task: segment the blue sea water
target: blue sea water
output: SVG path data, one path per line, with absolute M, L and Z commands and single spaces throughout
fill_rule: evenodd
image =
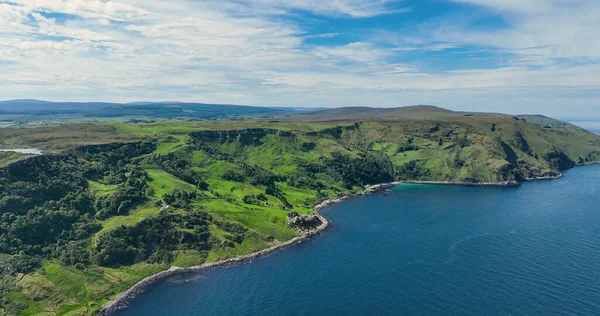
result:
M 200 274 L 190 274 L 161 281 L 133 300 L 127 309 L 120 311 L 118 315 L 600 315 L 600 165 L 571 169 L 562 180 L 530 182 L 518 188 L 491 188 L 415 185 L 401 185 L 393 189 L 390 195 L 359 197 L 325 209 L 324 214 L 333 220 L 334 226 L 324 235 L 264 258 L 242 265 L 211 270 Z

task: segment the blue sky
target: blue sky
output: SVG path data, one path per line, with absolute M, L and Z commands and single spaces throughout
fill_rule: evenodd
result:
M 112 101 L 117 102 L 169 100 L 257 105 L 326 107 L 353 106 L 391 107 L 418 104 L 431 104 L 453 109 L 513 113 L 540 113 L 557 116 L 600 116 L 600 1 L 594 0 L 227 0 L 43 0 L 0 0 L 0 99 L 34 98 L 58 101 Z

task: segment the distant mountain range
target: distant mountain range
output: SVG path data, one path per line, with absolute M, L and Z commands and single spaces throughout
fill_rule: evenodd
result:
M 17 100 L 0 101 L 0 113 L 19 114 L 59 113 L 67 112 L 72 113 L 77 113 L 102 109 L 120 107 L 124 106 L 124 104 L 97 102 L 87 102 L 83 103 L 77 102 L 53 102 L 29 99 L 21 99 Z
M 169 118 L 186 117 L 201 118 L 222 117 L 275 114 L 280 115 L 285 112 L 307 112 L 323 110 L 327 108 L 287 107 L 272 107 L 237 105 L 223 104 L 189 103 L 174 101 L 152 102 L 113 103 L 103 102 L 53 102 L 31 99 L 20 99 L 14 100 L 0 101 L 0 114 L 43 115 L 70 114 L 77 114 L 87 117 L 110 117 L 133 116 L 151 116 L 157 118 Z
M 145 101 L 126 103 L 92 102 L 53 102 L 31 99 L 19 99 L 17 100 L 0 101 L 0 115 L 23 115 L 36 117 L 32 120 L 47 119 L 56 120 L 56 115 L 69 115 L 81 118 L 140 118 L 173 119 L 181 118 L 186 119 L 212 119 L 246 117 L 271 118 L 275 117 L 279 119 L 312 122 L 339 121 L 363 121 L 368 120 L 389 121 L 456 116 L 483 115 L 501 115 L 494 113 L 478 113 L 453 111 L 430 105 L 422 105 L 388 108 L 358 107 L 323 108 L 295 107 L 270 107 L 223 104 L 189 103 L 174 101 L 151 102 Z M 561 127 L 573 130 L 583 131 L 583 129 L 575 125 L 540 115 L 517 115 L 520 117 L 543 127 Z M 600 128 L 596 126 L 583 126 L 589 129 Z
M 229 117 L 257 115 L 280 114 L 287 111 L 297 111 L 293 108 L 277 108 L 254 106 L 228 105 L 220 104 L 188 103 L 170 101 L 166 102 L 144 102 L 122 103 L 88 102 L 51 102 L 39 100 L 22 99 L 16 100 L 0 101 L 0 114 L 42 115 L 75 114 L 87 117 L 105 117 L 150 116 L 156 118 L 176 118 L 180 117 L 197 118 Z

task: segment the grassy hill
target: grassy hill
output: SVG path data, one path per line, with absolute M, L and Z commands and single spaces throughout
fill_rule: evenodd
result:
M 319 111 L 304 113 L 299 113 L 288 119 L 294 121 L 317 122 L 332 122 L 373 120 L 380 121 L 389 121 L 407 119 L 434 119 L 438 117 L 459 116 L 463 114 L 434 106 L 422 105 L 412 106 L 393 108 L 348 107 L 329 109 Z
M 584 132 L 588 131 L 576 125 L 558 120 L 548 117 L 541 115 L 519 115 L 519 117 L 537 125 L 546 128 L 562 128 L 575 131 Z
M 59 126 L 21 129 L 0 129 L 0 148 L 41 148 L 51 155 L 30 158 L 7 154 L 0 178 L 0 313 L 79 315 L 93 314 L 105 302 L 144 277 L 173 266 L 191 266 L 252 252 L 291 239 L 299 234 L 287 226 L 288 214 L 313 214 L 312 206 L 325 199 L 363 190 L 365 185 L 398 180 L 451 181 L 461 183 L 524 181 L 529 178 L 558 176 L 562 170 L 578 165 L 600 161 L 600 137 L 568 124 L 542 117 L 518 117 L 496 114 L 459 113 L 428 106 L 391 109 L 349 108 L 321 111 L 266 121 L 163 121 L 146 124 L 68 124 Z

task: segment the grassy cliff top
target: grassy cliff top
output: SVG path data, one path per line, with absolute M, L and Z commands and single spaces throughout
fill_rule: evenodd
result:
M 426 105 L 411 106 L 394 108 L 349 107 L 337 108 L 298 114 L 291 117 L 290 121 L 319 122 L 361 121 L 389 121 L 409 119 L 437 119 L 460 116 L 461 113 L 434 106 Z

